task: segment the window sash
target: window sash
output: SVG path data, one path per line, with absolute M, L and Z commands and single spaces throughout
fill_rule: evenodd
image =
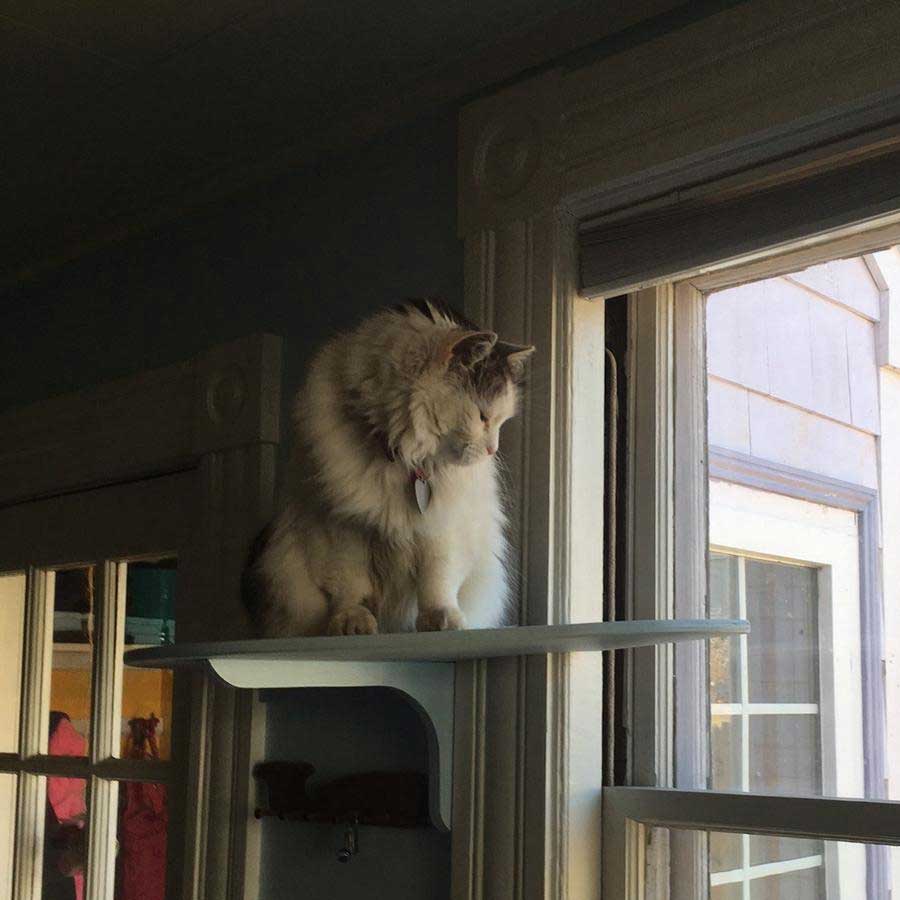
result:
M 640 787 L 614 787 L 603 789 L 602 811 L 603 823 L 604 895 L 623 900 L 644 900 L 646 887 L 645 873 L 648 855 L 653 852 L 652 830 L 657 827 L 673 829 L 673 834 L 682 833 L 728 832 L 900 846 L 900 803 L 880 800 L 864 800 Z
M 841 800 L 819 797 L 801 798 L 810 805 L 806 831 L 791 831 L 794 798 L 707 791 L 710 707 L 706 679 L 706 647 L 675 647 L 674 674 L 680 690 L 640 668 L 641 679 L 631 675 L 632 693 L 625 721 L 645 759 L 630 769 L 630 787 L 604 789 L 604 896 L 644 899 L 648 885 L 656 889 L 650 896 L 686 900 L 704 896 L 709 882 L 706 831 L 719 830 L 877 843 L 898 843 L 896 830 L 877 822 L 899 815 L 900 805 L 878 800 Z M 664 608 L 669 590 L 677 616 L 706 615 L 706 556 L 708 545 L 708 453 L 706 433 L 705 291 L 767 277 L 895 241 L 899 233 L 887 217 L 864 230 L 849 229 L 833 241 L 805 241 L 764 259 L 761 253 L 740 268 L 709 265 L 706 274 L 675 283 L 661 283 L 628 295 L 635 306 L 633 344 L 644 363 L 632 367 L 635 411 L 646 419 L 635 426 L 629 455 L 634 459 L 654 460 L 656 481 L 633 493 L 631 570 L 659 573 L 654 593 L 643 601 Z M 647 539 L 651 533 L 639 524 L 651 520 L 649 497 L 668 510 L 674 533 L 673 545 Z M 696 794 L 710 798 L 708 808 L 702 800 L 680 827 L 667 820 L 668 804 Z M 674 772 L 661 732 L 671 729 L 676 713 L 680 726 L 669 739 L 674 742 Z M 735 800 L 732 826 L 716 809 Z M 675 395 L 671 405 L 658 402 L 664 391 L 667 378 Z M 677 742 L 699 733 L 704 737 L 689 749 Z M 673 826 L 671 833 L 652 835 L 654 826 Z M 862 529 L 864 509 L 853 501 Z M 678 871 L 680 878 L 669 881 L 669 871 Z M 801 714 L 820 712 L 804 705 Z M 671 469 L 662 463 L 671 452 Z M 623 794 L 627 790 L 662 793 Z M 828 826 L 833 819 L 847 827 Z M 887 852 L 875 846 L 874 854 Z

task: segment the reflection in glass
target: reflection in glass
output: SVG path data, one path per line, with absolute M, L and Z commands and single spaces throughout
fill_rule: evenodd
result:
M 41 900 L 83 900 L 86 853 L 87 797 L 87 781 L 83 779 L 48 776 L 46 780 L 46 793 L 42 883 Z
M 0 574 L 0 657 L 3 661 L 0 671 L 0 752 L 18 752 L 22 659 L 23 649 L 26 578 L 24 574 Z M 1 889 L 0 897 L 4 897 Z
M 119 815 L 117 833 L 118 851 L 114 900 L 165 900 L 166 845 L 167 841 L 168 813 L 166 787 L 156 783 L 122 782 L 119 787 Z
M 93 639 L 94 567 L 84 567 L 56 571 L 54 581 L 53 612 L 53 647 L 50 698 L 51 719 L 49 736 L 51 745 L 48 752 L 52 755 L 87 756 L 91 713 L 91 676 Z M 63 719 L 69 723 L 54 738 L 54 725 Z
M 133 758 L 157 758 L 166 760 L 171 757 L 171 734 L 173 676 L 171 670 L 125 667 L 123 673 L 122 709 L 123 727 L 122 756 Z M 175 600 L 177 563 L 175 559 L 128 562 L 124 638 L 126 647 L 156 645 L 173 642 L 175 634 Z M 136 733 L 149 735 L 139 749 L 133 738 Z

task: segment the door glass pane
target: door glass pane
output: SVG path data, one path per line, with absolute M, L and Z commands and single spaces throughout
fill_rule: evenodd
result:
M 17 752 L 18 746 L 20 708 L 26 579 L 24 574 L 0 574 L 0 657 L 3 661 L 0 671 L 0 752 Z M 0 897 L 4 896 L 0 889 Z
M 55 571 L 53 594 L 53 637 L 50 700 L 49 755 L 87 756 L 90 727 L 93 636 L 94 566 Z
M 121 753 L 124 757 L 169 759 L 171 755 L 171 734 L 173 677 L 171 670 L 125 667 L 123 672 L 122 715 L 123 724 Z M 125 648 L 173 643 L 175 636 L 175 606 L 177 562 L 174 558 L 160 560 L 131 562 L 127 564 L 126 600 L 124 635 Z
M 119 815 L 117 833 L 118 850 L 115 893 L 116 900 L 165 900 L 166 851 L 168 824 L 168 811 L 166 786 L 154 783 L 124 782 L 119 785 Z
M 46 781 L 46 794 L 42 884 L 41 900 L 82 900 L 84 893 L 84 870 L 86 857 L 87 793 L 87 781 L 82 779 L 47 776 Z
M 17 780 L 15 774 L 1 773 L 0 778 L 0 900 L 8 900 L 12 895 L 12 882 L 15 824 L 16 796 Z

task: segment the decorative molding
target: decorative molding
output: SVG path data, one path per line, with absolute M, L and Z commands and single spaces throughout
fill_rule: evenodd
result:
M 709 447 L 709 478 L 725 481 L 806 501 L 857 512 L 859 537 L 860 607 L 860 635 L 862 682 L 862 697 L 865 794 L 867 798 L 880 799 L 886 796 L 886 709 L 884 675 L 884 633 L 879 554 L 879 517 L 878 494 L 873 489 L 775 463 L 721 448 Z M 867 895 L 880 898 L 887 896 L 889 886 L 887 849 L 877 846 L 867 846 Z
M 252 443 L 277 443 L 279 434 L 281 339 L 264 333 L 217 347 L 193 361 L 146 372 L 0 414 L 0 432 L 5 437 L 0 451 L 0 507 L 38 498 L 192 468 L 204 452 Z
M 676 617 L 702 618 L 708 615 L 707 558 L 703 549 L 709 546 L 708 510 L 706 304 L 703 294 L 683 282 L 675 286 L 674 313 L 674 600 Z M 709 785 L 710 727 L 707 641 L 674 648 L 675 762 L 673 785 L 679 788 L 705 788 Z M 670 834 L 671 867 L 679 876 L 671 881 L 671 900 L 694 900 L 705 895 L 709 888 L 708 836 L 705 832 L 678 832 Z
M 508 221 L 473 234 L 466 242 L 466 312 L 510 339 L 538 345 L 519 417 L 504 428 L 503 455 L 509 471 L 514 559 L 519 560 L 519 621 L 525 625 L 597 620 L 602 617 L 602 592 L 594 590 L 603 562 L 594 545 L 579 544 L 573 581 L 573 526 L 602 533 L 602 466 L 596 470 L 597 436 L 603 429 L 603 352 L 603 306 L 576 300 L 574 274 L 575 223 L 569 216 L 547 214 Z M 454 896 L 474 897 L 512 890 L 514 896 L 578 897 L 597 889 L 600 874 L 585 860 L 599 860 L 599 819 L 588 799 L 603 777 L 595 761 L 596 735 L 577 728 L 576 710 L 602 721 L 602 661 L 590 654 L 488 663 L 481 692 L 475 695 L 472 726 L 454 746 L 459 759 L 474 759 L 465 783 L 482 773 L 480 787 L 457 786 L 456 801 L 467 806 L 454 812 Z M 575 412 L 575 379 L 594 379 L 599 359 L 601 387 L 581 396 L 582 408 Z M 572 458 L 574 449 L 580 464 L 591 464 L 576 492 L 573 488 Z M 583 327 L 581 345 L 573 346 L 576 317 Z M 463 853 L 474 853 L 476 863 L 464 864 Z
M 802 0 L 787 18 L 778 0 L 761 0 L 752 4 L 737 4 L 677 30 L 578 69 L 556 69 L 468 106 L 461 117 L 461 232 L 467 235 L 477 228 L 563 205 L 579 219 L 656 198 L 892 123 L 900 119 L 900 62 L 891 51 L 891 36 L 900 33 L 900 13 L 890 0 L 861 1 L 851 11 L 839 0 Z M 544 149 L 526 192 L 504 197 L 489 194 L 475 176 L 474 150 L 510 109 L 532 116 Z

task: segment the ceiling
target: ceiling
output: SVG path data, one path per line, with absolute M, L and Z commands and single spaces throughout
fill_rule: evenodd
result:
M 3 174 L 0 184 L 0 280 L 16 278 L 145 224 L 177 213 L 217 191 L 303 163 L 328 148 L 367 137 L 424 109 L 511 78 L 521 71 L 678 5 L 664 0 L 607 0 L 591 3 L 556 0 L 451 0 L 402 4 L 374 0 L 154 0 L 5 0 L 0 13 L 0 57 L 6 70 L 0 80 Z

